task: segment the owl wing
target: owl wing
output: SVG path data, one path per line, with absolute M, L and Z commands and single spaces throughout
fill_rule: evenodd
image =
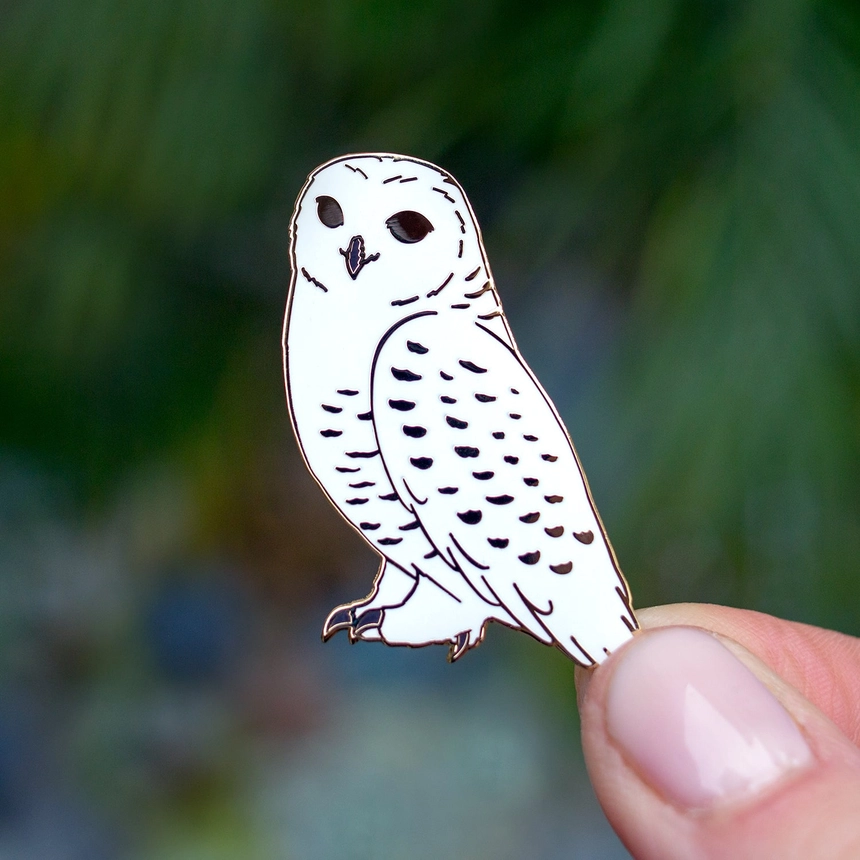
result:
M 380 345 L 374 361 L 372 383 L 373 414 L 380 452 L 393 486 L 405 504 L 411 508 L 434 548 L 452 568 L 458 569 L 486 602 L 503 606 L 522 626 L 544 641 L 557 643 L 582 663 L 591 664 L 594 648 L 612 648 L 628 637 L 636 623 L 630 610 L 626 584 L 619 572 L 568 435 L 550 400 L 514 349 L 481 324 L 467 319 L 444 320 L 427 312 L 396 325 Z M 614 633 L 602 633 L 610 620 Z

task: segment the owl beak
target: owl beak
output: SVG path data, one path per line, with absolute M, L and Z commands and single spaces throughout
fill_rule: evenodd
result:
M 380 255 L 377 253 L 367 256 L 366 254 L 364 241 L 360 234 L 352 237 L 348 246 L 346 249 L 340 249 L 340 254 L 344 256 L 347 270 L 351 278 L 355 280 L 361 270 L 365 265 L 378 259 Z

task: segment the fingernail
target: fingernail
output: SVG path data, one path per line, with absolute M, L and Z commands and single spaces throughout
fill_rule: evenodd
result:
M 676 805 L 693 808 L 757 793 L 787 772 L 813 761 L 808 745 L 792 718 L 762 683 L 711 634 L 689 628 L 668 628 L 647 633 L 623 650 L 620 664 L 614 669 L 607 701 L 607 730 L 644 779 Z

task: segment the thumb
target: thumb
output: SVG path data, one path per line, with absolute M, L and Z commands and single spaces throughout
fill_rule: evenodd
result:
M 787 645 L 795 641 L 797 625 L 738 611 L 738 637 L 732 639 L 733 611 L 713 607 L 720 635 L 709 630 L 708 607 L 673 608 L 672 623 L 683 624 L 685 612 L 700 627 L 682 626 L 646 628 L 596 670 L 578 672 L 584 754 L 594 788 L 611 824 L 637 860 L 709 858 L 823 858 L 860 858 L 860 750 L 822 711 L 735 639 L 756 647 L 755 617 L 768 632 L 767 657 L 779 648 L 781 635 Z M 839 689 L 854 689 L 860 674 L 860 662 L 847 658 L 857 650 L 844 647 L 847 636 L 835 645 L 831 677 L 852 676 Z M 653 610 L 639 615 L 644 627 L 665 623 L 666 610 Z M 817 670 L 816 701 L 828 699 L 820 679 L 829 673 Z

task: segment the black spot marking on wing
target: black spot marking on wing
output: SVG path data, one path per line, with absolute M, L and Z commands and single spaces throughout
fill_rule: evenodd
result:
M 379 540 L 378 542 L 380 545 L 389 546 L 399 544 L 403 539 L 399 537 L 395 538 L 386 537 Z
M 478 524 L 482 518 L 482 512 L 479 510 L 468 510 L 464 512 L 458 512 L 457 515 L 460 520 L 467 524 L 472 525 Z
M 408 531 L 413 530 L 419 528 L 419 523 L 417 519 L 405 525 L 398 527 L 398 530 L 403 531 Z
M 435 548 L 423 556 L 424 559 L 430 559 L 440 554 L 438 552 Z
M 426 470 L 430 468 L 433 464 L 433 459 L 428 457 L 420 457 L 416 458 L 410 458 L 410 463 L 415 467 L 421 470 Z
M 407 340 L 407 349 L 411 352 L 418 354 L 425 354 L 430 350 L 420 343 Z
M 564 532 L 564 527 L 560 525 L 555 527 L 548 527 L 544 529 L 545 531 L 550 537 L 557 538 L 562 536 Z
M 453 380 L 455 378 L 451 375 L 450 375 L 443 371 L 440 371 L 440 375 L 444 380 L 449 381 Z
M 453 404 L 457 402 L 458 401 L 454 398 L 447 396 L 444 395 L 440 397 L 441 402 L 448 404 Z
M 481 393 L 476 393 L 475 397 L 479 402 L 486 403 L 495 401 L 498 397 L 494 396 Z
M 458 303 L 456 304 L 452 304 L 450 307 L 453 309 L 468 309 L 471 305 L 468 303 Z
M 510 388 L 511 393 L 517 395 L 520 393 L 517 389 L 513 388 Z
M 495 505 L 505 505 L 509 504 L 514 501 L 514 497 L 507 494 L 496 496 L 489 496 L 485 497 L 488 502 Z
M 459 243 L 458 258 L 462 258 L 464 247 L 463 240 L 460 240 Z
M 538 521 L 540 517 L 540 512 L 532 512 L 519 517 L 520 521 L 528 524 L 532 524 Z
M 446 416 L 446 421 L 451 428 L 460 429 L 466 429 L 468 426 L 468 422 L 450 416 Z
M 539 479 L 530 477 L 523 478 L 523 480 L 526 485 L 532 487 L 539 485 Z
M 333 406 L 325 404 L 321 404 L 323 410 L 327 411 L 327 412 L 335 414 L 339 413 L 343 411 L 341 407 Z
M 522 555 L 518 556 L 519 560 L 525 564 L 532 565 L 537 564 L 540 559 L 541 554 L 539 550 L 525 553 Z
M 500 440 L 505 438 L 505 433 L 502 431 L 497 431 L 492 433 L 492 435 L 495 439 L 499 439 Z
M 360 467 L 350 468 L 346 467 L 336 466 L 335 468 L 337 472 L 344 473 L 353 473 L 361 471 Z
M 474 279 L 478 274 L 481 270 L 481 266 L 478 266 L 475 270 L 465 277 L 464 280 L 468 282 Z
M 523 437 L 524 440 L 532 442 L 538 441 L 538 437 L 537 437 L 533 435 L 528 435 L 524 434 Z
M 544 460 L 548 462 L 555 462 L 559 459 L 557 456 L 549 454 L 542 454 L 541 457 Z
M 487 369 L 482 367 L 470 361 L 466 360 L 459 360 L 459 364 L 464 368 L 472 372 L 477 374 L 486 373 Z
M 548 495 L 544 497 L 547 502 L 551 504 L 555 504 L 559 503 L 563 501 L 564 497 L 556 494 L 557 495 Z
M 580 532 L 574 532 L 573 536 L 580 542 L 587 545 L 592 543 L 594 539 L 593 532 L 590 530 Z
M 384 495 L 379 495 L 379 499 L 386 501 L 398 501 L 399 497 L 396 492 L 392 492 Z
M 370 500 L 367 498 L 355 498 L 346 500 L 346 504 L 353 505 L 362 505 L 368 502 Z
M 358 390 L 346 389 L 336 390 L 338 394 L 346 396 L 355 396 L 359 394 Z
M 418 295 L 413 296 L 405 299 L 393 300 L 390 303 L 390 305 L 395 307 L 404 306 L 412 303 L 420 299 Z
M 389 406 L 394 409 L 400 411 L 410 411 L 416 406 L 415 401 L 388 399 Z
M 556 565 L 550 565 L 550 570 L 557 574 L 567 574 L 571 571 L 573 566 L 572 562 L 568 561 L 568 562 Z
M 455 494 L 459 491 L 458 487 L 448 486 L 446 487 L 438 488 L 438 493 L 446 495 L 451 495 Z
M 380 454 L 378 449 L 370 452 L 362 452 L 358 451 L 352 452 L 346 452 L 346 456 L 351 458 L 366 459 L 372 458 Z
M 478 480 L 482 480 L 483 481 L 491 479 L 494 477 L 494 471 L 487 471 L 477 472 L 473 472 L 472 476 Z
M 371 410 L 366 412 L 357 414 L 357 418 L 363 421 L 372 420 L 372 414 Z
M 402 432 L 407 436 L 413 438 L 421 438 L 426 435 L 427 431 L 423 426 L 417 425 L 402 425 Z
M 415 373 L 408 369 L 401 369 L 392 367 L 391 372 L 395 379 L 399 381 L 411 382 L 420 380 L 423 377 L 419 374 Z
M 375 486 L 375 482 L 371 481 L 363 481 L 356 483 L 351 483 L 348 485 L 350 488 L 359 489 Z
M 330 429 L 320 430 L 320 435 L 325 438 L 333 438 L 338 437 L 342 435 L 343 431 Z
M 474 458 L 479 456 L 480 452 L 478 448 L 467 446 L 455 446 L 454 450 L 461 458 Z
M 509 413 L 509 417 L 514 420 L 518 420 L 522 418 L 521 414 L 517 413 Z
M 492 547 L 497 548 L 506 548 L 509 543 L 509 539 L 505 538 L 487 538 L 488 542 Z
M 362 522 L 361 521 L 360 526 L 361 530 L 366 530 L 371 531 L 380 528 L 380 523 Z
M 510 464 L 516 465 L 519 461 L 519 458 L 511 455 L 504 456 L 504 461 Z

